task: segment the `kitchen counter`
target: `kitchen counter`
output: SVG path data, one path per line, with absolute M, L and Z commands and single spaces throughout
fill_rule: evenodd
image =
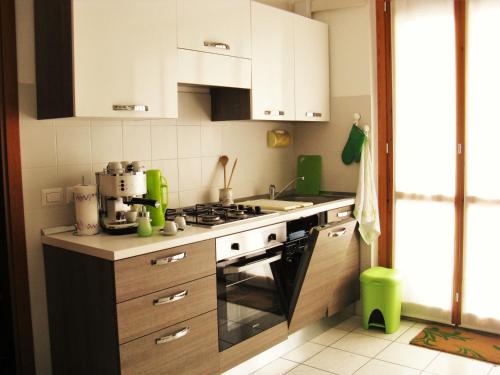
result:
M 112 261 L 124 259 L 174 247 L 215 238 L 260 227 L 293 220 L 338 208 L 355 204 L 355 197 L 346 197 L 329 202 L 314 205 L 309 207 L 263 216 L 249 221 L 237 222 L 218 227 L 212 228 L 189 226 L 183 231 L 174 236 L 164 236 L 160 231 L 159 227 L 154 228 L 154 234 L 148 238 L 139 237 L 135 234 L 115 236 L 103 233 L 92 236 L 77 236 L 70 232 L 61 233 L 52 235 L 42 236 L 42 243 L 48 245 Z

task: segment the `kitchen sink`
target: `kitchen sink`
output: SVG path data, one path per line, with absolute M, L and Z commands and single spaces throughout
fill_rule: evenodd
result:
M 280 196 L 275 200 L 284 201 L 311 202 L 314 204 L 318 204 L 325 203 L 342 199 L 350 198 L 354 198 L 355 196 L 354 194 L 346 193 L 326 193 L 318 195 L 301 195 L 293 194 Z

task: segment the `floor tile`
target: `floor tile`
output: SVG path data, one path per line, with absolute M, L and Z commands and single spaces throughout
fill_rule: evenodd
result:
M 375 359 L 372 359 L 355 373 L 355 375 L 419 375 L 420 371 L 418 370 L 391 363 L 386 362 Z
M 325 348 L 325 346 L 309 342 L 306 343 L 296 348 L 290 352 L 283 356 L 283 358 L 291 361 L 298 362 L 303 362 L 310 358 Z
M 375 357 L 388 362 L 394 363 L 413 368 L 423 370 L 439 353 L 439 352 L 432 350 L 394 342 Z
M 440 353 L 425 370 L 427 372 L 442 375 L 487 375 L 493 367 L 493 365 L 486 362 L 476 360 L 456 355 L 445 353 Z
M 305 364 L 323 370 L 332 372 L 339 375 L 351 375 L 367 362 L 369 361 L 369 358 L 332 348 L 326 348 L 326 349 L 305 362 Z
M 251 375 L 283 375 L 292 369 L 297 366 L 297 363 L 280 358 L 279 358 L 261 368 Z
M 376 355 L 392 342 L 385 340 L 369 336 L 351 332 L 330 346 L 335 348 L 343 350 L 356 354 L 363 355 L 369 357 L 373 357 Z
M 352 316 L 335 326 L 334 328 L 346 331 L 352 331 L 357 328 L 361 327 L 362 322 L 362 318 L 359 316 Z
M 325 332 L 309 341 L 314 343 L 328 346 L 332 344 L 347 334 L 347 332 L 346 331 L 335 328 L 331 328 Z
M 288 375 L 331 375 L 331 373 L 318 369 L 304 365 L 299 365 L 291 370 L 291 371 L 286 374 Z
M 488 375 L 500 375 L 500 366 L 494 366 Z
M 395 340 L 408 330 L 410 327 L 406 325 L 400 325 L 400 328 L 395 332 L 390 334 L 386 334 L 383 329 L 379 328 L 370 328 L 367 330 L 361 327 L 356 329 L 354 332 L 375 337 L 393 341 Z
M 402 335 L 398 337 L 395 341 L 400 343 L 409 344 L 411 340 L 419 334 L 426 326 L 426 324 L 417 323 L 412 327 L 405 331 Z

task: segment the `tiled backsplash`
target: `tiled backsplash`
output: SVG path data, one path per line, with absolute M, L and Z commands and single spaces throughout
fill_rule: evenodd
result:
M 210 96 L 205 93 L 179 93 L 179 120 L 123 120 L 82 119 L 36 120 L 35 86 L 31 84 L 19 84 L 21 146 L 24 204 L 31 300 L 37 369 L 39 374 L 50 374 L 50 354 L 42 247 L 40 237 L 40 228 L 72 224 L 74 220 L 73 204 L 49 207 L 41 207 L 41 188 L 71 187 L 81 182 L 82 175 L 86 181 L 94 181 L 95 172 L 103 169 L 109 160 L 140 160 L 148 168 L 161 169 L 168 180 L 170 207 L 184 206 L 196 203 L 217 200 L 218 190 L 223 184 L 223 174 L 217 160 L 222 153 L 230 157 L 230 168 L 235 157 L 239 159 L 232 185 L 236 198 L 265 193 L 270 183 L 282 186 L 295 174 L 295 159 L 293 147 L 282 149 L 271 149 L 266 147 L 266 132 L 271 129 L 284 128 L 293 133 L 293 126 L 287 123 L 255 122 L 220 122 L 214 123 L 210 121 Z

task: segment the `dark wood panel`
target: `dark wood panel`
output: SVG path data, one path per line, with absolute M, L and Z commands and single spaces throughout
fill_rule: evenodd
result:
M 120 343 L 123 343 L 151 333 L 176 323 L 213 310 L 217 309 L 216 296 L 216 287 L 215 274 L 189 283 L 179 285 L 175 287 L 134 299 L 121 303 L 117 305 L 118 326 Z M 181 299 L 163 304 L 154 304 L 161 298 L 165 298 L 179 293 L 186 293 Z
M 269 329 L 242 342 L 227 349 L 220 353 L 220 371 L 224 372 L 237 365 L 270 348 L 287 339 L 288 332 L 287 329 L 287 323 L 283 322 Z
M 28 274 L 23 201 L 19 128 L 18 90 L 17 73 L 16 44 L 15 0 L 1 0 L 0 5 L 0 140 L 1 152 L 0 161 L 2 183 L 1 190 L 2 196 L 1 211 L 2 215 L 0 261 L 4 262 L 1 270 L 3 289 L 0 303 L 5 307 L 4 313 L 10 317 L 1 324 L 9 324 L 11 329 L 6 329 L 3 334 L 10 337 L 11 346 L 7 349 L 16 357 L 8 359 L 12 367 L 14 359 L 16 364 L 16 372 L 24 374 L 34 374 L 35 370 Z
M 79 374 L 83 375 L 94 374 L 100 374 L 107 375 L 120 373 L 119 362 L 119 349 L 115 305 L 113 262 L 70 251 L 49 246 L 44 246 L 45 269 L 52 357 L 52 367 L 54 375 Z
M 120 346 L 122 375 L 130 374 L 134 375 L 141 374 L 185 374 L 210 375 L 217 374 L 219 370 L 218 352 L 217 319 L 216 310 L 175 325 L 163 330 L 122 345 Z M 157 339 L 171 335 L 186 328 L 190 330 L 183 337 L 161 344 L 157 344 Z
M 116 288 L 117 302 L 121 302 L 180 284 L 211 275 L 215 274 L 215 240 L 209 240 L 173 248 L 152 253 L 123 260 L 119 260 L 114 263 L 116 279 Z M 184 259 L 171 263 L 160 265 L 154 265 L 155 261 L 185 253 Z
M 214 88 L 211 88 L 211 117 L 212 121 L 244 120 L 249 120 L 251 116 L 251 105 L 250 90 L 246 89 L 218 87 Z
M 328 315 L 329 311 L 338 311 L 355 301 L 360 292 L 355 289 L 356 283 L 355 279 L 359 277 L 359 243 L 352 238 L 357 236 L 354 232 L 356 225 L 355 219 L 348 219 L 342 222 L 323 226 L 313 230 L 304 256 L 309 257 L 309 262 L 302 283 L 298 282 L 292 300 L 290 308 L 290 321 L 289 328 L 290 332 L 294 332 Z M 298 274 L 301 275 L 303 271 L 299 270 Z M 339 233 L 338 237 L 333 233 Z
M 39 119 L 70 117 L 74 116 L 73 71 L 72 44 L 72 23 L 71 0 L 35 0 L 35 35 L 36 57 L 37 97 L 37 110 Z

